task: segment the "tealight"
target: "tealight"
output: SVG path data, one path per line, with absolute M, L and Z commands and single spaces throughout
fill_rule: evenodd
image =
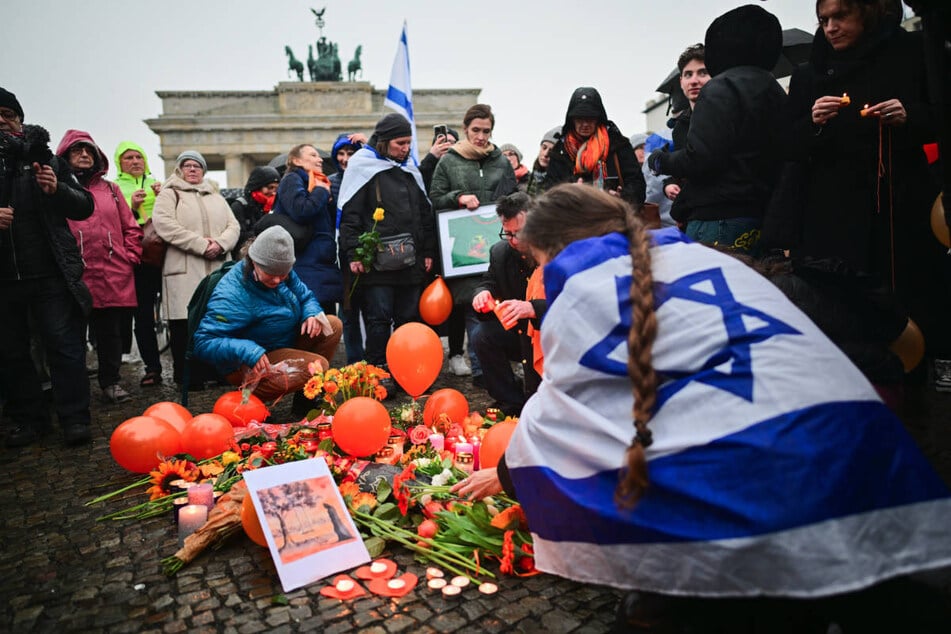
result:
M 842 98 L 841 96 L 840 102 L 842 106 L 846 106 L 850 105 L 851 101 L 851 100 L 847 93 L 843 93 Z
M 447 597 L 455 597 L 461 593 L 461 588 L 457 586 L 453 585 L 446 585 L 442 590 L 443 595 Z
M 498 589 L 497 585 L 489 582 L 485 582 L 480 584 L 478 588 L 479 592 L 484 594 L 489 595 L 496 593 Z
M 386 563 L 379 562 L 373 562 L 370 567 L 370 573 L 377 575 L 384 573 L 387 569 Z
M 431 578 L 427 584 L 429 588 L 435 590 L 440 589 L 444 589 L 447 585 L 447 581 L 443 578 Z
M 429 567 L 426 571 L 426 575 L 427 579 L 442 578 L 444 577 L 444 572 L 437 568 L 433 567 Z
M 406 586 L 406 582 L 401 579 L 392 579 L 387 582 L 387 586 L 389 589 L 396 590 L 402 589 Z
M 342 593 L 346 593 L 354 589 L 355 585 L 354 581 L 347 579 L 342 579 L 336 582 L 335 587 L 337 591 Z
M 455 576 L 451 581 L 451 585 L 455 586 L 461 589 L 468 586 L 470 582 L 469 578 L 464 576 Z

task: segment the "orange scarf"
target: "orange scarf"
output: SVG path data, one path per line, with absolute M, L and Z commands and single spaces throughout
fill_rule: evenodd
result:
M 330 191 L 330 183 L 328 177 L 321 172 L 315 171 L 311 171 L 309 175 L 307 188 L 309 192 L 313 191 L 316 187 L 320 186 Z
M 602 124 L 598 126 L 594 134 L 586 140 L 580 139 L 573 130 L 568 132 L 564 141 L 564 147 L 569 156 L 575 162 L 574 174 L 579 175 L 603 171 L 610 147 L 609 138 L 606 125 Z
M 540 330 L 534 328 L 530 319 L 528 323 L 527 333 L 531 340 L 532 344 L 532 353 L 533 367 L 540 377 L 543 373 L 543 353 L 541 345 L 541 335 Z M 537 299 L 545 299 L 545 292 L 543 278 L 543 267 L 537 266 L 528 281 L 526 292 L 526 300 L 531 301 Z

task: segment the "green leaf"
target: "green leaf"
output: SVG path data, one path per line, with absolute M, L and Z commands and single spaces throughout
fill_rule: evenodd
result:
M 394 523 L 402 517 L 402 515 L 397 505 L 392 503 L 383 503 L 374 510 L 373 515 L 376 518 Z
M 380 537 L 375 536 L 364 539 L 364 543 L 371 558 L 377 558 L 383 553 L 386 547 L 386 541 Z
M 378 502 L 383 503 L 389 496 L 392 491 L 392 487 L 389 482 L 383 479 L 380 479 L 377 489 L 377 498 Z
M 284 606 L 289 605 L 289 601 L 287 597 L 283 594 L 279 594 L 273 596 L 271 600 L 272 605 L 279 605 Z

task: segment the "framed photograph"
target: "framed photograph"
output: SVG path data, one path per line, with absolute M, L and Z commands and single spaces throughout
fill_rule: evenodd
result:
M 370 557 L 324 460 L 315 459 L 287 463 L 244 472 L 244 476 L 265 536 L 284 591 L 288 592 L 334 574 L 370 561 Z
M 486 272 L 489 266 L 489 253 L 491 246 L 500 240 L 501 221 L 497 214 L 495 205 L 485 205 L 471 211 L 465 209 L 437 212 L 437 226 L 438 242 L 443 268 L 443 275 L 446 279 Z

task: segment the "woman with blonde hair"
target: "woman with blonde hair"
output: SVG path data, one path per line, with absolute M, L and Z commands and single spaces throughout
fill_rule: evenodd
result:
M 537 569 L 574 579 L 639 591 L 621 612 L 623 621 L 707 628 L 719 621 L 723 631 L 752 631 L 740 625 L 757 615 L 778 627 L 759 631 L 820 632 L 833 620 L 846 632 L 911 631 L 937 614 L 929 604 L 881 609 L 907 589 L 923 600 L 929 593 L 901 576 L 951 566 L 951 545 L 944 530 L 951 518 L 951 494 L 862 374 L 779 290 L 740 261 L 689 240 L 673 228 L 648 233 L 625 201 L 590 188 L 564 184 L 537 198 L 519 235 L 543 269 L 549 307 L 541 328 L 545 361 L 542 385 L 526 405 L 496 474 L 479 472 L 456 488 L 463 494 L 487 495 L 501 488 L 518 496 L 533 534 Z

